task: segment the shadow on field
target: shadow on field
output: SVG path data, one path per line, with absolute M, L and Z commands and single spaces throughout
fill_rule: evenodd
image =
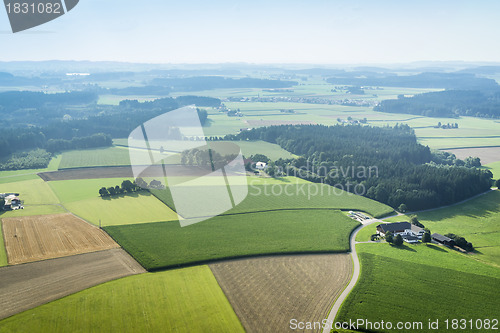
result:
M 487 218 L 495 214 L 500 213 L 500 205 L 497 203 L 500 202 L 500 191 L 495 190 L 481 196 L 463 204 L 458 205 L 451 207 L 447 207 L 433 211 L 421 213 L 422 220 L 432 220 L 437 221 L 452 218 L 457 218 L 464 216 L 471 218 Z
M 416 252 L 416 250 L 408 246 L 403 244 L 404 245 L 398 246 L 391 244 L 392 247 L 397 249 L 409 251 L 414 252 Z
M 153 195 L 148 191 L 144 190 L 139 192 L 125 193 L 120 194 L 112 195 L 101 197 L 102 200 L 106 200 L 110 201 L 116 199 L 128 197 L 136 198 L 145 196 L 147 197 Z
M 442 248 L 442 247 L 431 244 L 426 244 L 427 247 L 431 249 L 437 250 L 438 251 L 448 253 L 446 252 L 449 252 Z

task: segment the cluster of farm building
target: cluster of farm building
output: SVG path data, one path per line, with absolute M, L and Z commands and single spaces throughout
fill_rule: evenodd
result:
M 385 237 L 388 232 L 391 232 L 394 236 L 399 234 L 405 242 L 410 243 L 418 243 L 422 238 L 425 232 L 425 229 L 417 226 L 408 222 L 398 222 L 394 223 L 385 223 L 377 225 L 377 233 L 381 236 Z M 440 234 L 435 233 L 431 235 L 432 241 L 436 243 L 442 244 L 448 246 L 452 246 L 453 242 L 451 238 L 444 236 Z

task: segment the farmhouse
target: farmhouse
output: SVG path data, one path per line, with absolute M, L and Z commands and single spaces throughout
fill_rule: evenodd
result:
M 257 162 L 256 165 L 256 169 L 260 170 L 264 170 L 267 166 L 267 164 L 263 162 Z
M 5 203 L 3 209 L 6 210 L 11 210 L 23 209 L 22 202 L 19 197 L 19 193 L 0 193 L 0 199 L 3 199 Z
M 431 235 L 431 239 L 436 242 L 447 246 L 452 246 L 454 245 L 454 241 L 450 238 L 437 233 L 435 233 Z
M 389 223 L 379 224 L 377 227 L 377 233 L 381 235 L 381 236 L 385 236 L 387 232 L 391 232 L 395 235 L 399 234 L 402 236 L 403 240 L 409 243 L 417 243 L 421 239 L 425 232 L 424 229 L 412 224 L 408 222 L 398 222 L 396 223 Z

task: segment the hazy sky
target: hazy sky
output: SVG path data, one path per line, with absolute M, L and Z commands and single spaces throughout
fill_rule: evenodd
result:
M 419 0 L 415 1 L 397 0 L 369 1 L 339 0 L 253 0 L 249 1 L 227 0 L 192 0 L 176 1 L 154 0 L 80 0 L 79 5 L 66 15 L 46 24 L 22 33 L 11 34 L 5 9 L 0 7 L 0 61 L 21 60 L 101 60 L 162 63 L 209 63 L 232 62 L 269 63 L 386 63 L 434 60 L 500 61 L 500 1 Z

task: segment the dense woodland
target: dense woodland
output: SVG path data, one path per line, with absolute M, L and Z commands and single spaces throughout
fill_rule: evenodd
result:
M 364 126 L 334 126 L 310 125 L 292 126 L 288 125 L 259 128 L 243 132 L 235 136 L 227 136 L 231 140 L 262 140 L 280 145 L 284 149 L 302 157 L 290 160 L 278 160 L 271 163 L 271 173 L 283 171 L 288 174 L 296 175 L 314 182 L 322 182 L 347 189 L 354 193 L 354 188 L 358 185 L 356 192 L 396 208 L 404 203 L 412 211 L 436 207 L 457 202 L 488 190 L 492 183 L 492 172 L 474 168 L 478 161 L 471 159 L 466 162 L 456 159 L 453 155 L 442 153 L 435 154 L 428 148 L 418 143 L 413 130 L 407 125 L 383 128 Z M 373 171 L 373 166 L 378 170 L 377 175 Z M 372 170 L 371 174 L 365 170 Z
M 410 97 L 399 96 L 398 100 L 385 100 L 373 109 L 382 112 L 395 113 L 403 113 L 419 115 L 431 117 L 454 117 L 463 116 L 486 117 L 496 118 L 500 117 L 500 89 L 490 91 L 466 90 L 450 90 L 439 92 L 434 92 L 421 94 Z
M 275 80 L 251 78 L 239 78 L 241 79 L 228 78 L 217 76 L 198 76 L 200 77 L 177 78 L 157 78 L 152 80 L 150 84 L 154 85 L 171 87 L 172 91 L 196 91 L 231 88 L 288 88 L 299 84 L 298 82 L 292 81 Z
M 474 90 L 478 90 L 497 89 L 498 85 L 495 80 L 491 79 L 477 77 L 473 74 L 465 73 L 423 73 L 415 75 L 400 76 L 393 74 L 388 74 L 382 77 L 348 77 L 338 76 L 327 79 L 327 82 L 333 84 L 360 86 L 375 86 L 398 87 L 425 88 L 461 89 Z
M 127 100 L 114 107 L 106 106 L 102 107 L 95 104 L 96 96 L 92 93 L 72 93 L 50 94 L 27 92 L 0 93 L 0 115 L 5 119 L 0 124 L 0 169 L 17 169 L 40 168 L 46 167 L 50 159 L 47 154 L 73 149 L 80 149 L 110 146 L 112 142 L 111 137 L 127 137 L 131 131 L 141 124 L 159 115 L 186 105 L 217 106 L 222 102 L 218 99 L 208 97 L 186 96 L 158 99 L 154 101 L 141 103 L 136 100 Z M 208 118 L 206 110 L 198 109 L 201 123 L 205 124 Z M 77 113 L 74 117 L 66 116 L 75 109 Z M 23 122 L 28 120 L 30 124 Z M 46 153 L 41 154 L 41 150 Z

